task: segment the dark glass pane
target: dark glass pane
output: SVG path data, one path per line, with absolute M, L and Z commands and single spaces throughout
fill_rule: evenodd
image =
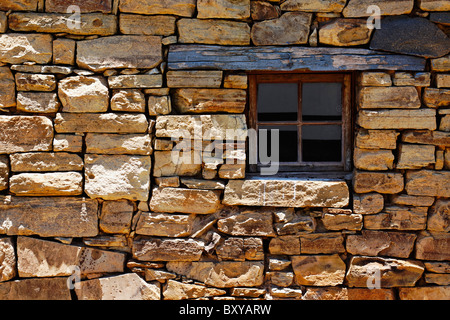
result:
M 263 149 L 259 148 L 259 158 L 261 163 L 261 157 L 267 156 L 272 158 L 275 156 L 271 153 L 277 149 L 278 146 L 279 162 L 298 162 L 298 150 L 299 146 L 298 141 L 298 130 L 297 126 L 261 126 L 258 131 L 258 141 L 263 142 L 267 145 L 267 155 L 265 155 Z M 270 130 L 276 130 L 277 128 L 279 131 L 279 139 L 272 140 L 273 132 Z M 262 129 L 267 129 L 267 138 L 264 142 L 265 134 L 261 133 Z
M 341 126 L 331 125 L 304 125 L 302 128 L 302 157 L 304 162 L 340 162 L 342 158 L 342 130 Z
M 258 104 L 257 108 L 258 116 L 258 121 L 297 121 L 298 105 L 298 83 L 260 83 L 258 86 Z
M 317 121 L 342 120 L 342 83 L 302 83 L 302 119 L 305 121 Z

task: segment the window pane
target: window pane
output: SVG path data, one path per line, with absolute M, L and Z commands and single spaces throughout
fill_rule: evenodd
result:
M 297 121 L 298 103 L 298 83 L 260 83 L 258 86 L 258 121 Z
M 298 126 L 260 126 L 258 132 L 258 142 L 263 141 L 265 135 L 261 133 L 261 129 L 267 129 L 267 138 L 265 141 L 268 150 L 267 155 L 263 154 L 265 150 L 259 149 L 258 159 L 261 161 L 261 157 L 275 157 L 272 154 L 273 146 L 278 146 L 279 154 L 279 162 L 298 162 L 298 149 L 299 145 L 298 140 Z M 279 140 L 272 141 L 272 134 L 270 130 L 277 129 L 279 130 Z
M 331 125 L 302 125 L 302 157 L 304 162 L 340 162 L 342 158 L 342 150 L 341 146 L 342 140 L 342 130 L 341 126 Z
M 342 83 L 302 83 L 302 119 L 305 121 L 317 121 L 338 120 L 342 120 Z

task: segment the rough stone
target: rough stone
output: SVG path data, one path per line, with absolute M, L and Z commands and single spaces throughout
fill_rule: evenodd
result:
M 193 16 L 196 8 L 196 0 L 138 0 L 140 1 L 132 0 L 122 0 L 119 5 L 119 10 L 122 12 L 144 14 L 148 15 L 157 14 L 162 14 L 175 15 L 180 16 L 189 17 Z
M 414 0 L 354 0 L 350 0 L 345 8 L 344 7 L 343 13 L 344 17 L 368 17 L 374 14 L 371 10 L 368 13 L 368 7 L 372 5 L 377 5 L 380 9 L 380 15 L 396 15 L 407 14 L 411 12 L 414 6 Z
M 291 257 L 293 270 L 295 275 L 296 284 L 300 285 L 315 286 L 334 286 L 342 284 L 344 280 L 346 267 L 345 264 L 337 254 L 332 255 L 309 255 L 293 256 Z
M 124 272 L 125 254 L 86 247 L 81 247 L 27 237 L 18 237 L 17 242 L 17 255 L 18 259 L 17 263 L 18 271 L 20 277 L 45 277 L 68 276 L 72 275 L 75 267 L 79 268 L 81 275 L 85 275 L 94 273 L 113 272 Z
M 8 67 L 0 67 L 0 110 L 12 107 L 16 105 L 15 92 L 15 82 L 14 77 Z
M 13 242 L 11 238 L 3 238 L 3 236 L 0 240 L 0 283 L 6 281 L 10 280 L 16 276 L 16 255 Z
M 168 262 L 166 268 L 170 271 L 204 283 L 208 285 L 220 288 L 247 287 L 257 287 L 263 284 L 264 278 L 264 261 L 254 261 L 236 262 L 232 261 L 214 262 L 180 262 Z
M 436 130 L 437 127 L 436 122 L 436 111 L 431 109 L 403 110 L 395 110 L 384 109 L 380 110 L 360 110 L 358 116 L 357 123 L 362 127 L 368 129 L 421 129 Z
M 235 237 L 226 239 L 223 243 L 218 245 L 216 249 L 216 252 L 220 260 L 232 260 L 236 261 L 255 260 L 263 260 L 264 256 L 263 243 L 261 238 L 248 237 L 244 238 L 238 238 Z
M 280 15 L 279 9 L 273 5 L 267 2 L 259 1 L 251 1 L 250 4 L 250 9 L 251 17 L 253 21 L 259 21 L 273 19 L 278 18 Z
M 396 299 L 395 294 L 393 289 L 385 289 L 381 288 L 379 289 L 373 288 L 375 289 L 359 288 L 348 288 L 348 300 L 394 300 Z
M 160 286 L 146 282 L 133 272 L 121 275 L 105 278 L 83 281 L 80 282 L 80 288 L 75 290 L 78 299 L 81 300 L 160 300 Z
M 416 259 L 425 260 L 432 260 L 441 261 L 450 260 L 450 235 L 447 233 L 432 233 L 430 234 L 425 234 L 418 237 L 416 244 Z
M 119 35 L 118 36 L 104 37 L 91 40 L 79 41 L 77 44 L 77 56 L 76 60 L 79 67 L 96 72 L 104 71 L 108 69 L 119 68 L 152 68 L 158 65 L 162 60 L 161 38 L 157 36 L 145 36 Z
M 373 215 L 368 215 L 364 216 L 364 225 L 365 229 L 373 229 L 410 230 L 422 230 L 426 228 L 428 207 L 413 207 L 389 206 L 384 209 L 383 212 Z
M 384 256 L 403 258 L 408 258 L 413 250 L 415 241 L 417 236 L 415 234 L 398 232 L 391 232 L 375 231 L 363 230 L 361 235 L 347 235 L 346 248 L 347 252 L 353 255 L 375 256 L 379 255 Z
M 255 179 L 253 180 L 230 180 L 226 187 L 223 203 L 229 205 L 262 206 L 287 207 L 343 207 L 347 205 L 349 201 L 349 192 L 346 183 L 342 181 L 295 180 L 267 180 Z
M 16 73 L 15 78 L 16 85 L 17 91 L 52 91 L 56 89 L 56 83 L 55 76 L 53 75 L 34 74 Z
M 274 212 L 274 226 L 277 233 L 279 235 L 295 234 L 307 232 L 313 232 L 316 227 L 316 223 L 313 217 L 312 218 L 309 214 L 305 214 L 300 210 L 296 212 L 292 209 L 279 209 Z
M 313 0 L 287 0 L 281 4 L 281 9 L 284 11 L 293 11 L 316 12 L 342 12 L 346 3 L 346 0 L 319 0 L 321 1 Z
M 438 199 L 435 204 L 431 209 L 429 213 L 428 218 L 427 228 L 429 231 L 440 232 L 450 232 L 450 200 Z
M 354 165 L 357 169 L 374 171 L 375 170 L 388 170 L 393 169 L 394 165 L 394 156 L 392 150 L 376 150 L 356 148 L 355 147 L 353 161 Z
M 384 207 L 384 199 L 382 195 L 377 193 L 368 193 L 366 194 L 358 194 L 360 195 L 354 194 L 353 197 L 353 212 L 357 214 L 361 214 L 365 215 L 370 214 L 374 214 L 378 213 L 382 211 Z
M 363 45 L 369 43 L 370 39 L 373 29 L 369 29 L 367 26 L 367 21 L 364 19 L 336 19 L 325 25 L 319 29 L 319 42 L 323 44 L 335 46 L 350 46 Z
M 99 217 L 99 226 L 101 230 L 106 233 L 119 234 L 128 234 L 130 231 L 134 208 L 133 203 L 127 200 L 120 200 L 116 201 L 104 201 L 102 205 L 101 213 Z
M 91 200 L 83 198 L 65 197 L 46 197 L 42 198 L 30 197 L 18 197 L 0 196 L 0 234 L 15 235 L 38 235 L 44 237 L 85 237 L 96 236 L 98 233 L 98 223 L 97 212 L 98 204 L 96 200 Z
M 450 132 L 450 114 L 448 115 L 444 115 L 446 116 L 442 117 L 441 122 L 440 120 L 439 130 L 443 131 Z
M 169 36 L 175 33 L 175 26 L 176 18 L 172 16 L 161 15 L 153 16 L 149 16 L 129 14 L 120 14 L 120 30 L 122 34 L 146 35 Z
M 77 153 L 82 152 L 83 138 L 81 135 L 59 134 L 55 134 L 55 136 L 53 142 L 53 151 L 58 152 L 70 152 Z
M 196 88 L 194 87 L 203 88 L 217 88 L 221 87 L 223 71 L 206 71 L 196 70 L 194 71 L 168 71 L 166 76 L 167 78 L 167 86 L 170 88 Z M 209 93 L 213 93 L 215 91 L 206 91 Z
M 361 230 L 363 226 L 363 216 L 359 214 L 333 214 L 325 213 L 322 218 L 323 226 L 328 230 Z
M 83 168 L 83 161 L 79 155 L 64 152 L 52 153 L 34 152 L 32 153 L 22 153 L 12 154 L 10 157 L 11 171 L 16 172 L 62 171 L 81 171 Z
M 145 133 L 148 128 L 148 122 L 144 114 L 129 114 L 99 113 L 57 113 L 55 121 L 55 131 L 59 133 L 81 133 L 85 132 L 102 133 Z
M 398 162 L 396 166 L 397 169 L 419 169 L 427 166 L 436 162 L 435 155 L 435 146 L 431 145 L 420 145 L 400 144 L 399 151 L 399 157 Z
M 441 146 L 446 147 L 450 147 L 450 132 L 434 131 L 415 130 L 413 131 L 404 131 L 402 134 L 402 141 L 404 142 L 421 144 Z
M 425 18 L 419 17 L 397 16 L 399 17 L 387 17 L 382 20 L 383 27 L 375 31 L 370 44 L 370 49 L 388 51 L 403 54 L 407 54 L 419 56 L 427 58 L 436 58 L 441 57 L 449 53 L 450 49 L 450 40 L 444 32 L 436 25 Z M 391 2 L 396 4 L 398 1 Z
M 341 233 L 326 232 L 328 233 L 319 233 L 305 234 L 300 236 L 300 245 L 302 254 L 323 254 L 344 253 L 345 251 L 344 244 L 343 246 L 344 238 Z
M 178 212 L 182 213 L 205 214 L 214 213 L 219 208 L 220 202 L 219 194 L 217 191 L 209 190 L 199 190 L 179 188 L 155 188 L 151 197 L 150 206 L 151 210 L 157 212 L 166 212 L 171 213 Z
M 248 76 L 245 74 L 228 74 L 224 76 L 223 84 L 224 88 L 237 89 L 247 89 L 248 87 Z
M 238 213 L 222 219 L 219 219 L 217 223 L 218 230 L 226 234 L 229 234 L 235 236 L 276 236 L 272 226 L 272 214 L 270 211 L 266 211 L 262 210 L 258 211 L 243 210 Z
M 152 153 L 151 136 L 147 134 L 104 134 L 88 133 L 86 136 L 86 153 L 103 154 L 119 154 L 142 155 L 149 155 Z
M 429 287 L 403 288 L 399 288 L 399 296 L 401 300 L 450 300 L 450 286 L 431 286 Z
M 98 112 L 106 112 L 109 105 L 109 93 L 106 80 L 104 78 L 98 77 L 75 76 L 66 78 L 60 81 L 58 87 L 58 95 L 63 107 L 62 112 L 71 112 L 78 113 L 89 112 L 93 113 Z
M 140 217 L 136 227 L 136 234 L 161 237 L 188 237 L 192 232 L 195 215 L 189 215 L 175 214 L 163 213 L 143 212 Z
M 83 190 L 82 186 L 83 180 L 81 173 L 75 172 L 55 172 L 53 173 L 23 173 L 11 176 L 9 181 L 10 187 L 10 192 L 15 195 L 30 196 L 66 196 L 81 195 Z
M 177 24 L 179 35 L 179 43 L 186 43 L 213 44 L 222 45 L 250 45 L 250 28 L 247 23 L 234 21 L 206 19 L 180 19 Z
M 431 67 L 433 71 L 439 72 L 443 72 L 450 71 L 450 55 L 446 55 L 446 56 L 439 58 L 435 59 L 431 59 Z
M 404 186 L 403 177 L 401 173 L 389 173 L 371 172 L 367 172 L 357 171 L 354 176 L 353 185 L 354 191 L 358 193 L 367 193 L 371 192 L 386 193 L 390 194 L 398 193 L 402 191 Z
M 173 239 L 167 238 L 163 239 L 159 238 L 151 238 L 139 237 L 134 240 L 132 249 L 133 257 L 141 261 L 196 261 L 200 260 L 204 247 L 204 243 L 201 241 L 190 239 Z
M 312 13 L 294 12 L 283 13 L 283 15 L 276 19 L 268 20 L 254 23 L 251 32 L 251 38 L 254 44 L 258 46 L 267 45 L 284 45 L 303 44 L 307 43 L 312 19 Z
M 132 200 L 147 201 L 149 197 L 150 185 L 151 160 L 149 156 L 123 155 L 98 155 L 90 154 L 85 156 L 85 191 L 88 196 L 92 198 L 101 198 L 105 200 L 112 200 L 125 199 Z
M 246 91 L 237 89 L 178 89 L 174 91 L 173 98 L 173 103 L 176 110 L 182 114 L 189 113 L 242 113 L 245 109 L 247 97 Z
M 8 188 L 9 174 L 9 162 L 8 157 L 4 155 L 0 155 L 0 191 L 4 190 Z
M 450 106 L 450 89 L 441 89 L 429 88 L 425 88 L 423 98 L 424 103 L 429 107 L 432 108 L 437 108 Z
M 392 85 L 391 75 L 385 72 L 379 72 L 369 71 L 367 72 L 363 72 L 361 75 L 360 81 L 359 81 L 362 86 L 377 86 L 388 87 Z
M 34 62 L 40 64 L 46 64 L 50 62 L 52 58 L 52 36 L 47 34 L 0 34 L 0 62 L 14 64 L 21 64 L 25 62 Z
M 2 11 L 6 11 L 10 10 L 15 11 L 35 11 L 37 8 L 38 4 L 38 0 L 4 0 L 0 5 L 0 10 Z
M 420 72 L 413 74 L 412 74 L 408 72 L 396 72 L 394 75 L 393 82 L 395 86 L 409 86 L 422 87 L 426 87 L 430 86 L 431 82 L 431 73 L 427 72 Z
M 148 99 L 148 112 L 150 116 L 165 115 L 170 114 L 172 110 L 172 101 L 170 97 L 168 96 L 149 96 Z
M 356 256 L 351 259 L 349 269 L 347 273 L 346 278 L 349 287 L 366 287 L 373 281 L 374 275 L 379 273 L 381 287 L 385 288 L 400 287 L 407 287 L 414 286 L 425 270 L 422 263 L 411 260 L 405 260 L 375 257 L 364 257 Z
M 6 32 L 8 27 L 7 26 L 7 19 L 6 12 L 0 12 L 0 33 L 4 33 Z
M 221 190 L 225 189 L 225 185 L 223 182 L 219 181 L 209 181 L 201 179 L 191 178 L 181 178 L 181 183 L 187 187 L 187 188 L 194 189 L 198 189 L 217 190 Z
M 436 77 L 436 86 L 439 88 L 450 88 L 450 74 L 437 74 Z
M 406 177 L 406 190 L 409 195 L 427 196 L 450 197 L 450 171 L 439 171 L 439 172 L 428 170 L 421 170 L 419 171 L 413 171 L 407 172 Z
M 45 6 L 46 12 L 66 13 L 69 5 L 75 5 L 79 7 L 81 13 L 101 12 L 104 13 L 111 13 L 112 7 L 112 0 L 104 0 L 100 1 L 96 0 L 45 0 Z
M 232 1 L 234 0 L 197 0 L 197 9 L 198 13 L 197 17 L 201 19 L 209 18 L 230 19 L 246 19 L 250 17 L 250 0 Z
M 146 104 L 145 100 L 145 96 L 141 90 L 135 89 L 122 89 L 120 90 L 114 90 L 111 100 L 111 108 L 113 111 L 134 112 L 139 112 L 144 113 Z
M 112 76 L 108 78 L 108 84 L 111 89 L 131 89 L 138 88 L 136 89 L 143 88 L 158 88 L 162 87 L 162 75 L 158 74 L 138 74 L 134 75 L 126 75 Z
M 164 288 L 163 294 L 164 300 L 176 300 L 193 299 L 211 297 L 221 296 L 226 294 L 225 290 L 218 289 L 206 287 L 201 285 L 184 283 L 172 280 L 169 280 Z
M 26 279 L 6 282 L 4 283 L 0 283 L 0 300 L 26 300 L 28 301 L 33 300 L 71 300 L 71 296 L 70 291 L 67 285 L 67 278 L 43 278 L 41 279 Z
M 413 87 L 363 87 L 359 94 L 359 107 L 362 109 L 374 109 L 395 108 L 408 109 L 410 108 L 415 109 L 420 108 L 421 104 L 417 90 Z
M 447 1 L 443 0 L 421 0 L 420 3 L 420 9 L 424 10 L 425 11 L 450 11 L 450 5 Z
M 47 92 L 19 92 L 17 95 L 17 110 L 22 112 L 31 113 L 40 113 L 44 114 L 51 113 L 57 113 L 60 107 L 60 103 L 57 97 L 57 93 Z
M 269 245 L 269 253 L 276 255 L 296 255 L 300 254 L 300 243 L 299 236 L 288 235 L 286 236 L 282 236 L 276 237 L 271 239 Z
M 169 176 L 195 176 L 201 172 L 202 168 L 201 161 L 196 161 L 195 162 L 196 158 L 200 158 L 200 153 L 192 150 L 191 151 L 181 152 L 177 154 L 173 151 L 154 151 L 154 161 L 153 176 L 158 177 Z

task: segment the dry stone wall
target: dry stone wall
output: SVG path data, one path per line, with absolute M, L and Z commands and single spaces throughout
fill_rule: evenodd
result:
M 341 299 L 450 299 L 450 5 L 448 1 L 426 0 L 329 0 L 241 1 L 228 0 L 0 0 L 0 299 L 134 299 L 157 300 L 206 299 L 279 299 L 302 300 Z M 353 110 L 353 171 L 342 179 L 261 178 L 249 177 L 247 141 L 249 94 L 247 71 L 258 61 L 250 59 L 248 68 L 237 59 L 265 46 L 293 47 L 315 57 L 320 65 L 297 69 L 276 54 L 269 57 L 294 70 L 353 70 L 355 88 Z M 211 53 L 202 60 L 171 61 L 170 54 L 177 48 L 179 56 L 188 45 L 220 45 L 244 53 L 231 56 L 233 66 L 215 61 Z M 381 29 L 368 28 L 369 5 L 379 8 Z M 340 56 L 320 59 L 321 48 Z

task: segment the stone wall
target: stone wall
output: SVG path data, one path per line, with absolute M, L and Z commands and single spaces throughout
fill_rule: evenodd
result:
M 426 0 L 307 0 L 265 1 L 235 0 L 1 0 L 0 11 L 0 299 L 146 299 L 150 300 L 211 299 L 450 299 L 450 6 L 448 1 Z M 218 63 L 211 54 L 198 61 L 185 54 L 183 63 L 170 58 L 171 52 L 202 48 L 199 53 L 206 53 L 210 45 L 223 45 L 224 56 L 230 45 L 252 55 L 257 48 L 294 48 L 318 60 L 302 68 L 295 65 L 309 62 L 307 58 L 287 62 L 275 54 L 268 57 L 294 70 L 352 70 L 355 80 L 353 171 L 350 179 L 256 178 L 247 174 L 248 71 L 260 59 L 238 64 L 239 54 L 229 56 L 233 63 Z M 367 28 L 368 6 L 374 4 L 381 10 L 381 30 Z M 189 134 L 191 142 L 175 160 L 172 156 L 180 130 Z M 329 61 L 318 53 L 340 54 Z M 211 141 L 223 141 L 213 146 L 222 152 L 211 153 Z M 66 10 L 74 4 L 81 14 Z M 270 62 L 262 70 L 274 67 Z

